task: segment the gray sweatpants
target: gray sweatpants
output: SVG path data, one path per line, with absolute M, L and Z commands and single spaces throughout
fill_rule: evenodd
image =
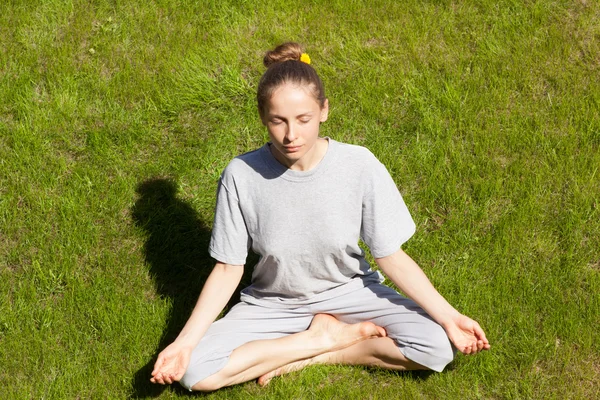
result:
M 317 313 L 328 313 L 344 323 L 356 323 L 369 320 L 386 330 L 388 337 L 394 339 L 398 347 L 405 357 L 430 369 L 439 372 L 453 360 L 455 350 L 442 327 L 435 322 L 414 302 L 400 295 L 393 289 L 378 283 L 373 283 L 366 286 L 353 282 L 333 290 L 333 296 L 319 295 L 302 305 L 292 307 L 274 303 L 272 307 L 265 306 L 264 302 L 253 304 L 247 301 L 242 301 L 235 306 L 221 319 L 213 323 L 197 347 L 193 350 L 188 368 L 180 383 L 189 389 L 198 382 L 220 371 L 226 364 L 233 350 L 250 341 L 278 338 L 306 330 Z

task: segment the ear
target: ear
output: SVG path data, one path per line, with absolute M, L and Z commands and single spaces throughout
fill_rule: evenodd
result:
M 328 119 L 329 105 L 328 99 L 325 99 L 323 106 L 321 109 L 320 118 L 320 122 L 324 122 Z

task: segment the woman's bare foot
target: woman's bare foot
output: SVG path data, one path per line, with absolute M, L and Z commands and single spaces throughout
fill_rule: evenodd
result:
M 312 321 L 308 331 L 313 333 L 316 337 L 320 339 L 322 345 L 326 347 L 328 352 L 338 350 L 349 346 L 363 340 L 375 337 L 385 337 L 386 333 L 384 329 L 369 321 L 352 324 L 347 324 L 339 321 L 333 316 L 326 314 L 317 314 Z
M 297 361 L 286 365 L 261 376 L 258 380 L 259 385 L 266 386 L 273 377 L 300 370 L 309 365 L 325 362 L 328 356 L 333 352 L 350 346 L 363 340 L 378 337 L 386 337 L 385 329 L 367 321 L 354 324 L 347 324 L 339 321 L 333 316 L 326 314 L 317 314 L 314 318 L 308 330 L 316 335 L 329 350 L 327 352 L 315 357 Z

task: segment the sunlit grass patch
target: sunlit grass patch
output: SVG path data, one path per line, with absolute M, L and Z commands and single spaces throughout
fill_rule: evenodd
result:
M 140 4 L 99 1 L 7 2 L 0 10 L 0 398 L 109 398 L 140 397 L 183 398 L 189 395 L 179 387 L 160 388 L 150 385 L 147 366 L 184 323 L 212 264 L 206 249 L 213 214 L 216 185 L 221 171 L 233 156 L 259 147 L 268 138 L 256 114 L 254 95 L 265 50 L 287 39 L 302 42 L 326 85 L 332 111 L 321 132 L 337 140 L 368 146 L 391 171 L 418 225 L 417 233 L 406 246 L 444 296 L 483 325 L 493 346 L 489 352 L 473 357 L 459 356 L 443 374 L 396 373 L 357 367 L 317 366 L 273 380 L 266 389 L 250 383 L 212 393 L 206 398 L 597 398 L 600 304 L 600 90 L 598 76 L 600 65 L 600 6 L 592 1 L 511 2 L 321 1 L 305 4 L 265 1 L 165 1 Z

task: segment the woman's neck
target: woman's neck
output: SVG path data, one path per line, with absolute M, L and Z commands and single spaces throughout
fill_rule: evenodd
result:
M 290 160 L 280 153 L 272 146 L 270 146 L 270 151 L 277 161 L 291 170 L 298 171 L 308 171 L 316 167 L 321 161 L 327 152 L 329 141 L 325 138 L 318 138 L 313 146 L 301 159 L 295 160 Z

